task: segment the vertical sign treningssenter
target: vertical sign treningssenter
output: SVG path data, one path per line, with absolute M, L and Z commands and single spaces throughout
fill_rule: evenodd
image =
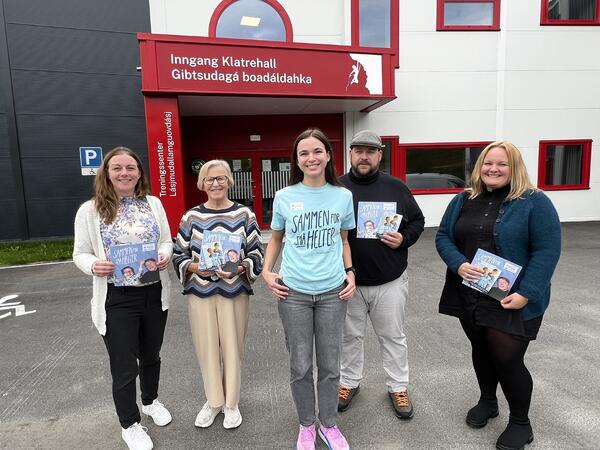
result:
M 160 199 L 166 210 L 172 237 L 177 234 L 179 222 L 186 209 L 185 202 L 181 135 L 178 102 L 176 97 L 149 97 L 144 97 L 147 126 L 147 132 L 148 152 L 150 171 L 149 175 L 152 194 Z

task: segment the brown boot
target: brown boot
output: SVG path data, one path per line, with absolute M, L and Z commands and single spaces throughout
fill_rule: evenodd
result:
M 413 406 L 409 398 L 407 390 L 398 392 L 389 393 L 390 399 L 391 399 L 394 411 L 397 417 L 403 420 L 407 420 L 412 418 L 414 413 Z
M 360 385 L 355 388 L 348 388 L 340 385 L 338 395 L 338 412 L 342 412 L 348 409 L 352 400 L 354 396 L 358 394 L 360 390 Z

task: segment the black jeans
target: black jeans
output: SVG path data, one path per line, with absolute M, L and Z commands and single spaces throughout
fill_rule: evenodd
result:
M 151 285 L 139 287 L 115 287 L 109 283 L 105 307 L 107 332 L 103 339 L 109 354 L 113 396 L 118 417 L 122 427 L 127 428 L 140 420 L 140 414 L 136 401 L 136 379 L 139 373 L 142 403 L 149 406 L 157 397 L 160 372 L 160 354 L 167 317 L 167 311 L 162 311 L 161 296 L 162 287 L 160 282 Z

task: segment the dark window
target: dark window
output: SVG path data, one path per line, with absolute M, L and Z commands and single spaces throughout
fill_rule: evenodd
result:
M 494 31 L 499 30 L 500 6 L 500 0 L 438 0 L 437 7 L 437 30 L 441 31 L 446 30 L 490 30 Z
M 401 157 L 405 157 L 405 178 L 407 186 L 417 193 L 457 192 L 463 189 L 467 186 L 472 170 L 479 155 L 488 143 L 472 143 L 416 144 L 401 145 Z
M 255 40 L 286 41 L 287 34 L 284 21 L 277 10 L 271 5 L 263 0 L 237 0 L 226 7 L 220 14 L 216 27 L 216 37 L 234 38 Z
M 590 160 L 591 156 L 591 140 L 578 140 L 576 141 L 540 141 L 540 148 L 538 186 L 546 190 L 589 189 Z
M 381 171 L 391 175 L 392 173 L 392 168 L 391 157 L 393 145 L 393 141 L 382 138 L 382 142 L 384 146 L 382 153 L 382 158 L 380 163 L 380 167 L 379 167 Z
M 597 0 L 542 0 L 541 13 L 541 25 L 600 25 L 600 2 Z
M 390 37 L 391 19 L 391 5 L 390 0 L 359 0 L 359 45 L 367 47 L 376 47 L 389 48 L 391 45 Z

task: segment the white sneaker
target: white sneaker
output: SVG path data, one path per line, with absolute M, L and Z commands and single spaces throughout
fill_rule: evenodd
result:
M 237 406 L 233 408 L 230 408 L 226 406 L 224 408 L 224 416 L 223 427 L 226 429 L 231 429 L 239 427 L 242 422 L 242 417 L 240 412 Z
M 142 426 L 137 422 L 132 425 L 126 429 L 122 429 L 122 437 L 125 442 L 130 450 L 149 450 L 153 449 L 153 443 L 151 439 L 146 432 L 147 428 Z
M 209 427 L 214 421 L 214 420 L 219 413 L 222 412 L 222 407 L 214 408 L 210 407 L 208 402 L 206 402 L 198 414 L 195 421 L 195 426 L 203 428 Z
M 142 405 L 142 412 L 146 415 L 150 416 L 153 420 L 156 425 L 160 426 L 164 426 L 168 424 L 172 421 L 172 417 L 170 413 L 162 403 L 156 399 L 149 405 Z

